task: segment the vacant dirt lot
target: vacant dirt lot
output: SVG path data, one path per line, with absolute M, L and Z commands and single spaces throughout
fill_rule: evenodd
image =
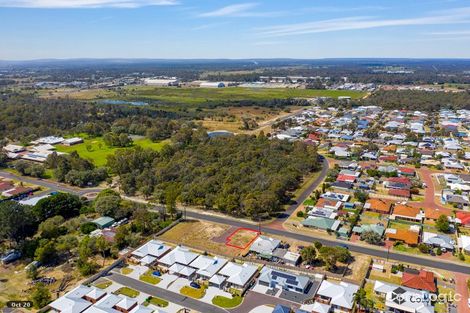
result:
M 227 246 L 220 240 L 216 240 L 224 235 L 230 228 L 230 226 L 200 221 L 189 221 L 180 223 L 159 237 L 162 240 L 178 244 L 186 245 L 194 248 L 212 253 L 230 256 L 238 256 L 241 250 Z

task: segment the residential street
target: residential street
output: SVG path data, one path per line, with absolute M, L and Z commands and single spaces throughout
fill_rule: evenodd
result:
M 166 289 L 160 288 L 123 275 L 111 272 L 106 278 L 123 285 L 139 291 L 153 296 L 162 298 L 168 301 L 182 306 L 188 308 L 195 310 L 199 312 L 210 313 L 228 313 L 228 311 L 224 309 L 194 299 L 180 294 L 169 291 Z

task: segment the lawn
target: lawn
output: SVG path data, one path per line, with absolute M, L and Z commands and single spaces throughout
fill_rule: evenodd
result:
M 128 287 L 121 287 L 120 289 L 116 290 L 115 294 L 120 295 L 128 296 L 128 297 L 132 298 L 136 298 L 140 293 L 140 292 L 135 290 Z
M 153 275 L 151 270 L 148 271 L 139 277 L 140 280 L 150 284 L 154 285 L 158 284 L 161 280 L 161 279 Z
M 188 296 L 196 299 L 200 299 L 203 297 L 204 297 L 207 286 L 201 285 L 199 289 L 193 288 L 189 286 L 183 286 L 185 287 L 181 288 L 180 293 L 186 296 Z
M 112 282 L 110 281 L 105 281 L 95 284 L 95 287 L 102 289 L 105 289 L 112 285 Z
M 56 151 L 61 152 L 70 153 L 74 151 L 77 151 L 80 157 L 92 160 L 96 166 L 104 166 L 107 161 L 107 156 L 113 154 L 117 150 L 123 148 L 108 147 L 104 142 L 102 137 L 91 138 L 85 139 L 83 143 L 71 146 L 56 145 Z M 144 138 L 140 138 L 135 140 L 134 141 L 134 145 L 140 146 L 144 148 L 149 148 L 159 150 L 169 141 L 163 141 L 154 143 L 150 139 Z
M 163 299 L 156 297 L 150 296 L 152 297 L 147 298 L 144 304 L 144 306 L 148 306 L 150 304 L 154 305 L 158 307 L 167 307 L 169 304 L 169 302 Z
M 235 296 L 232 298 L 225 297 L 221 296 L 215 296 L 212 300 L 212 302 L 213 304 L 223 308 L 233 308 L 238 306 L 242 303 L 243 299 L 243 298 L 239 296 Z
M 126 267 L 121 269 L 121 273 L 125 275 L 128 275 L 133 272 L 133 269 Z
M 374 285 L 370 282 L 367 282 L 364 287 L 365 292 L 368 299 L 373 301 L 374 305 L 373 304 L 374 308 L 383 311 L 385 308 L 384 299 L 382 299 L 378 296 L 377 296 L 373 290 Z

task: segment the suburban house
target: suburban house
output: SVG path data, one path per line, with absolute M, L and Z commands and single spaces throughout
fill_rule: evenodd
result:
M 391 219 L 399 219 L 417 222 L 421 222 L 422 221 L 424 217 L 424 213 L 418 208 L 402 204 L 399 204 L 395 206 L 393 210 L 393 214 L 391 215 Z
M 247 288 L 259 270 L 256 266 L 247 264 L 247 263 L 242 264 L 238 264 L 233 262 L 229 262 L 219 271 L 217 276 L 225 277 L 226 281 L 226 288 L 233 287 L 238 288 L 244 290 Z
M 180 246 L 178 246 L 165 255 L 158 261 L 158 265 L 168 270 L 172 274 L 174 274 L 189 278 L 197 271 L 193 268 L 188 265 L 199 256 L 197 253 L 192 252 L 187 248 Z
M 121 295 L 108 294 L 102 290 L 94 287 L 88 287 L 83 285 L 79 285 L 68 293 L 54 301 L 47 306 L 49 308 L 49 312 L 59 312 L 64 313 L 68 312 L 75 313 L 80 313 L 84 312 L 89 313 L 150 313 L 154 310 L 137 304 L 137 300 Z
M 273 256 L 274 252 L 279 246 L 282 242 L 280 240 L 264 236 L 259 236 L 252 244 L 249 249 L 249 251 L 261 256 L 269 259 Z
M 142 265 L 150 265 L 161 258 L 172 249 L 160 241 L 155 240 L 151 240 L 146 243 L 132 252 L 132 259 L 141 264 Z
M 455 241 L 448 236 L 447 235 L 439 234 L 428 232 L 423 232 L 422 237 L 422 242 L 432 247 L 438 247 L 442 249 L 444 249 L 448 251 L 453 251 L 454 249 Z
M 470 212 L 459 211 L 457 212 L 456 213 L 456 222 L 460 224 L 465 227 L 470 227 Z
M 340 225 L 340 221 L 328 218 L 315 216 L 310 216 L 301 222 L 303 226 L 308 227 L 314 228 L 319 230 L 328 231 L 337 231 Z
M 387 239 L 393 241 L 400 241 L 405 243 L 411 246 L 416 246 L 419 242 L 419 232 L 417 231 L 402 229 L 398 229 L 388 228 L 385 233 L 386 240 Z
M 382 214 L 390 214 L 392 203 L 391 201 L 384 200 L 382 199 L 372 198 L 367 200 L 364 206 L 364 209 L 374 212 Z
M 309 278 L 305 276 L 291 274 L 286 272 L 273 269 L 266 266 L 261 271 L 258 281 L 259 284 L 273 288 L 287 290 L 302 293 L 307 293 L 311 285 L 311 282 Z
M 372 231 L 379 235 L 381 237 L 382 237 L 385 231 L 385 227 L 383 225 L 375 224 L 365 224 L 358 226 L 354 226 L 352 232 L 358 234 L 362 234 L 363 232 L 367 232 Z
M 228 262 L 228 260 L 217 256 L 211 257 L 203 255 L 199 255 L 195 260 L 191 262 L 190 267 L 195 268 L 197 277 L 200 278 L 210 280 L 213 276 L 217 274 L 222 267 Z
M 351 283 L 343 282 L 338 283 L 338 284 L 323 280 L 316 294 L 315 300 L 319 302 L 330 306 L 330 311 L 352 312 L 354 304 L 354 294 L 359 290 L 359 286 Z
M 432 293 L 436 293 L 437 289 L 436 280 L 433 273 L 428 271 L 405 268 L 404 272 L 402 276 L 402 280 L 401 284 L 406 287 L 415 289 L 427 291 Z
M 431 303 L 430 297 L 428 292 L 400 286 L 376 280 L 373 289 L 376 295 L 385 298 L 386 312 L 398 312 L 421 313 L 434 313 L 434 308 Z M 400 297 L 404 301 L 394 301 L 394 300 L 398 294 Z
M 460 235 L 460 236 L 458 239 L 458 245 L 459 249 L 461 249 L 463 253 L 470 255 L 470 236 L 464 235 Z

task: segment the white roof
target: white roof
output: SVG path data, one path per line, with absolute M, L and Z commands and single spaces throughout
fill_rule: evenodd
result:
M 83 141 L 83 139 L 78 137 L 76 137 L 72 138 L 66 139 L 62 142 L 65 143 L 77 143 Z
M 249 250 L 260 254 L 266 254 L 271 255 L 275 249 L 279 246 L 281 242 L 280 240 L 269 237 L 263 236 L 259 236 L 251 245 Z
M 470 252 L 470 236 L 462 235 L 458 238 L 458 247 L 464 249 L 466 251 Z
M 129 312 L 131 313 L 150 313 L 154 312 L 154 310 L 149 308 L 142 305 L 138 305 Z
M 6 151 L 11 152 L 18 152 L 23 151 L 26 149 L 23 146 L 10 144 L 5 146 L 2 148 Z
M 209 282 L 214 283 L 218 285 L 223 284 L 221 283 L 225 282 L 226 278 L 224 276 L 218 275 L 217 274 L 213 276 L 209 279 Z
M 161 258 L 159 262 L 165 265 L 170 266 L 177 262 L 178 263 L 186 265 L 188 265 L 199 255 L 196 253 L 192 252 L 188 249 L 184 247 L 179 246 L 174 249 Z
M 348 283 L 344 282 L 340 282 L 339 284 L 332 283 L 328 281 L 323 280 L 316 294 L 326 297 L 331 298 L 331 302 L 329 303 L 339 306 L 344 307 L 342 308 L 352 309 L 354 302 L 354 294 L 358 291 L 359 287 L 358 285 Z
M 56 149 L 55 148 L 53 145 L 49 144 L 43 144 L 41 145 L 34 146 L 33 145 L 32 150 L 39 152 L 44 152 L 52 150 Z
M 159 258 L 163 255 L 168 251 L 170 250 L 170 247 L 166 245 L 160 241 L 155 240 L 151 240 L 146 243 L 132 252 L 132 255 L 137 257 L 142 258 L 148 255 L 153 256 L 157 258 Z
M 169 271 L 172 272 L 174 272 L 187 277 L 191 276 L 196 270 L 193 268 L 188 266 L 182 265 L 178 263 L 174 263 L 173 265 L 169 267 Z
M 407 312 L 424 313 L 430 313 L 434 312 L 434 307 L 431 305 L 429 293 L 427 291 L 423 291 L 379 281 L 376 281 L 374 285 L 374 291 L 378 293 L 385 294 L 386 306 L 392 308 Z M 392 293 L 400 294 L 404 301 L 403 303 L 399 304 L 392 300 Z M 420 302 L 415 300 L 420 299 Z M 414 301 L 410 301 L 411 298 Z
M 226 280 L 230 283 L 240 286 L 244 286 L 254 275 L 257 271 L 259 269 L 255 266 L 244 263 L 242 266 L 233 262 L 229 262 L 219 271 L 219 275 L 222 275 L 229 278 Z
M 151 264 L 157 260 L 156 258 L 150 255 L 148 255 L 144 256 L 141 260 L 140 258 L 140 264 L 143 265 L 147 265 Z
M 227 259 L 221 258 L 216 256 L 212 257 L 205 256 L 203 255 L 199 255 L 190 265 L 190 266 L 197 269 L 197 274 L 204 276 L 209 278 L 216 274 L 227 262 Z
M 24 205 L 28 205 L 33 206 L 37 204 L 40 200 L 45 198 L 50 197 L 50 193 L 49 195 L 45 195 L 36 197 L 34 197 L 24 200 L 19 201 L 20 204 Z
M 63 296 L 59 298 L 50 304 L 52 308 L 63 313 L 80 313 L 92 305 L 92 303 L 85 300 L 82 297 L 92 291 L 92 288 L 80 285 L 75 288 Z
M 332 306 L 318 302 L 314 302 L 312 309 L 312 312 L 319 313 L 329 313 Z
M 122 298 L 122 300 L 117 303 L 116 306 L 117 306 L 124 309 L 128 310 L 136 304 L 137 304 L 137 301 L 134 299 L 130 298 L 126 296 L 121 296 Z
M 92 299 L 96 300 L 106 295 L 106 292 L 101 289 L 97 288 L 92 288 L 92 289 L 88 294 L 87 292 L 86 296 Z

